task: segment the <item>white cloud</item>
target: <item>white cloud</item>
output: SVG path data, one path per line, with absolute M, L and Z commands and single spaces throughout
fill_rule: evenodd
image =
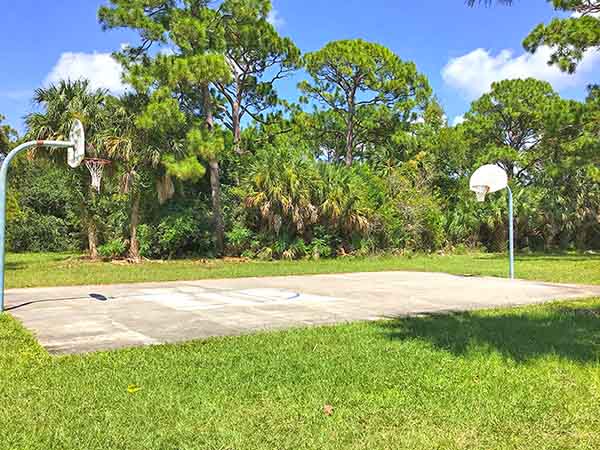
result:
M 162 46 L 158 51 L 159 54 L 166 56 L 172 56 L 176 54 L 176 52 L 172 47 L 168 46 Z
M 466 120 L 464 116 L 465 115 L 460 115 L 453 118 L 452 125 L 453 127 L 461 124 Z
M 280 28 L 285 24 L 285 20 L 280 16 L 277 10 L 273 8 L 269 13 L 267 19 L 268 22 L 276 28 Z
M 585 14 L 586 16 L 590 16 L 596 18 L 600 18 L 600 12 L 593 12 Z M 571 15 L 572 18 L 579 18 L 583 16 L 583 14 L 579 12 L 573 12 Z
M 534 54 L 524 53 L 515 57 L 512 51 L 506 49 L 495 55 L 484 49 L 480 48 L 462 56 L 450 60 L 442 71 L 442 77 L 448 85 L 459 90 L 469 99 L 475 99 L 488 90 L 493 82 L 508 79 L 532 77 L 550 82 L 556 90 L 577 86 L 585 85 L 592 81 L 594 77 L 592 72 L 600 65 L 600 51 L 591 50 L 586 53 L 575 74 L 571 75 L 560 71 L 556 66 L 547 65 L 552 50 L 548 47 L 542 47 Z
M 110 53 L 78 53 L 66 52 L 61 55 L 58 61 L 46 78 L 44 82 L 45 85 L 58 82 L 61 80 L 68 80 L 89 79 L 91 89 L 106 89 L 115 94 L 119 94 L 125 92 L 125 86 L 122 80 L 122 66 L 114 59 Z

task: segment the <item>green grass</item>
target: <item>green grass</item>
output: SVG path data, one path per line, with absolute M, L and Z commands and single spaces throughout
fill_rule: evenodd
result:
M 0 317 L 0 449 L 319 449 L 541 449 L 597 449 L 600 441 L 600 298 L 528 307 L 293 330 L 75 356 L 51 357 L 19 323 L 6 314 Z M 178 262 L 129 266 L 82 262 L 63 255 L 10 255 L 9 281 L 16 286 L 305 273 L 402 269 L 504 275 L 506 262 L 502 256 L 471 255 L 444 257 L 384 258 L 288 263 Z M 574 255 L 552 256 L 521 256 L 518 263 L 519 276 L 552 281 L 600 283 L 600 258 Z M 324 405 L 333 406 L 333 415 L 324 414 Z
M 437 271 L 460 274 L 507 276 L 508 265 L 506 255 L 474 254 L 445 256 L 431 255 L 419 255 L 411 257 L 398 257 L 388 256 L 365 258 L 344 258 L 316 261 L 245 262 L 226 260 L 180 260 L 161 262 L 147 262 L 137 265 L 119 265 L 107 262 L 91 262 L 70 254 L 9 254 L 7 260 L 6 287 L 27 287 L 122 283 L 152 281 L 194 280 L 199 279 L 351 272 L 402 270 Z M 600 284 L 600 256 L 575 254 L 553 255 L 542 254 L 538 255 L 521 255 L 517 257 L 516 266 L 517 277 L 528 279 L 541 279 L 555 282 Z
M 534 307 L 306 329 L 77 356 L 51 357 L 9 316 L 0 316 L 0 449 L 457 449 L 597 449 L 600 437 L 600 299 Z M 324 405 L 333 405 L 333 415 L 324 414 Z

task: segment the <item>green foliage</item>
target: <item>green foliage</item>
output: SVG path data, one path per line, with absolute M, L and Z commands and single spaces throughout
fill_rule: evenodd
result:
M 56 251 L 79 250 L 82 244 L 79 238 L 79 225 L 77 198 L 72 190 L 75 176 L 66 169 L 45 161 L 32 162 L 17 158 L 11 167 L 7 203 L 7 228 L 8 248 L 12 251 Z
M 72 226 L 67 220 L 54 216 L 41 214 L 34 210 L 28 210 L 23 213 L 9 222 L 7 236 L 7 245 L 10 250 L 17 252 L 32 251 L 37 252 L 50 251 L 54 252 L 71 251 L 79 248 L 79 244 L 72 230 Z
M 168 217 L 161 221 L 157 228 L 157 239 L 161 252 L 166 254 L 170 257 L 174 257 L 177 253 L 185 251 L 185 248 L 189 246 L 194 236 L 198 233 L 197 225 L 192 216 L 188 215 L 177 215 Z
M 300 52 L 290 38 L 282 38 L 268 19 L 271 6 L 270 0 L 225 0 L 219 8 L 222 16 L 227 18 L 223 23 L 226 59 L 232 75 L 228 82 L 215 82 L 215 89 L 219 94 L 217 100 L 225 106 L 219 118 L 223 124 L 232 130 L 235 149 L 240 150 L 242 120 L 248 115 L 256 120 L 269 121 L 265 116 L 274 107 L 278 105 L 279 101 L 274 83 L 294 71 L 300 65 Z
M 593 130 L 593 99 L 586 104 L 561 99 L 547 83 L 531 79 L 505 81 L 493 84 L 491 92 L 474 102 L 464 124 L 459 127 L 470 148 L 466 155 L 465 163 L 473 168 L 482 163 L 496 163 L 508 172 L 516 199 L 519 245 L 542 248 L 595 245 L 591 236 L 598 224 L 597 184 L 591 176 L 585 175 L 595 163 L 593 155 L 599 141 Z M 464 238 L 465 228 L 459 233 L 457 227 L 461 222 L 483 224 L 477 233 L 492 250 L 503 250 L 506 225 L 506 204 L 503 199 L 488 202 L 476 209 L 483 213 L 467 220 L 469 204 L 458 201 L 452 213 L 452 229 Z
M 216 132 L 210 132 L 205 130 L 193 129 L 188 132 L 187 137 L 187 144 L 188 150 L 191 154 L 202 158 L 207 161 L 220 160 L 225 150 L 225 137 L 222 133 Z
M 247 252 L 252 248 L 255 237 L 253 232 L 248 228 L 243 225 L 235 224 L 231 230 L 226 233 L 226 238 L 229 250 L 230 253 L 240 255 L 249 254 Z
M 34 102 L 43 108 L 43 111 L 29 114 L 25 119 L 28 130 L 27 138 L 36 139 L 67 140 L 73 120 L 77 119 L 81 121 L 86 131 L 86 149 L 89 156 L 101 156 L 97 154 L 89 155 L 90 149 L 98 149 L 101 145 L 100 137 L 103 124 L 104 109 L 107 97 L 106 90 L 92 90 L 88 80 L 79 81 L 61 81 L 57 84 L 44 88 L 37 89 L 34 94 Z
M 180 110 L 177 101 L 172 97 L 169 88 L 163 87 L 152 94 L 145 110 L 135 119 L 135 123 L 139 128 L 148 130 L 153 129 L 159 134 L 173 134 L 177 129 L 185 124 L 186 117 Z
M 165 166 L 167 175 L 183 180 L 188 180 L 193 182 L 197 181 L 205 175 L 206 170 L 195 155 L 191 154 L 177 161 L 173 155 L 165 155 L 162 160 L 162 164 Z
M 248 209 L 247 228 L 254 229 L 267 252 L 261 252 L 261 256 L 290 258 L 309 257 L 323 257 L 360 250 L 372 252 L 378 249 L 410 248 L 428 250 L 440 248 L 443 243 L 443 216 L 439 202 L 426 183 L 414 183 L 406 174 L 396 173 L 393 178 L 382 177 L 364 164 L 356 164 L 351 168 L 315 161 L 307 151 L 292 148 L 282 143 L 282 147 L 270 147 L 256 154 L 254 162 L 242 182 L 240 192 Z
M 263 230 L 278 234 L 282 232 L 292 233 L 305 231 L 306 227 L 317 222 L 318 218 L 318 213 L 313 196 L 315 187 L 318 182 L 318 174 L 317 167 L 313 159 L 307 154 L 289 147 L 268 147 L 258 153 L 248 170 L 247 174 L 244 178 L 245 200 L 246 206 L 255 212 L 257 219 L 261 221 Z
M 6 118 L 0 113 L 0 153 L 7 154 L 11 150 L 12 142 L 16 139 L 17 135 L 15 130 L 8 125 L 2 123 Z
M 577 66 L 583 58 L 586 51 L 590 49 L 596 49 L 600 47 L 600 3 L 596 0 L 547 0 L 554 8 L 572 14 L 567 18 L 555 18 L 548 24 L 540 24 L 528 35 L 523 44 L 528 51 L 535 52 L 542 46 L 547 46 L 553 49 L 549 63 L 557 65 L 561 70 L 571 73 L 575 72 Z
M 153 258 L 171 258 L 197 254 L 210 256 L 213 243 L 210 231 L 210 224 L 206 205 L 173 202 L 163 209 L 155 224 L 148 224 L 140 226 L 138 230 L 138 236 L 140 244 L 140 252 L 142 256 Z
M 508 207 L 504 193 L 491 194 L 483 205 L 476 202 L 468 186 L 469 175 L 481 164 L 495 163 L 507 171 L 515 197 L 517 242 L 519 249 L 592 248 L 600 247 L 600 89 L 591 86 L 586 102 L 562 99 L 547 82 L 531 79 L 495 82 L 490 91 L 474 101 L 461 126 L 449 127 L 443 110 L 417 67 L 383 46 L 358 39 L 334 41 L 302 58 L 296 46 L 269 23 L 270 0 L 179 1 L 111 0 L 98 11 L 104 29 L 125 28 L 138 34 L 140 40 L 116 54 L 133 89 L 119 99 L 91 89 L 88 81 L 64 82 L 36 91 L 35 99 L 40 111 L 27 116 L 27 137 L 64 139 L 74 117 L 85 122 L 89 155 L 110 158 L 100 194 L 90 189 L 88 171 L 40 161 L 64 162 L 64 152 L 35 151 L 35 161 L 16 160 L 9 193 L 9 237 L 13 250 L 77 249 L 97 243 L 104 255 L 157 258 L 234 255 L 263 259 L 317 259 L 337 256 L 485 247 L 493 251 L 505 251 Z M 557 42 L 557 63 L 571 71 L 585 48 L 595 48 L 596 2 L 554 0 L 556 8 L 583 14 L 539 27 L 530 47 Z M 314 109 L 280 100 L 275 83 L 305 64 L 307 79 L 299 83 L 303 101 Z M 0 152 L 16 136 L 4 125 L 0 129 Z
M 137 228 L 140 251 L 140 255 L 148 258 L 153 256 L 153 249 L 155 240 L 154 231 L 152 227 L 147 224 L 142 224 Z
M 525 49 L 534 53 L 542 46 L 546 46 L 552 49 L 549 64 L 557 65 L 563 71 L 573 73 L 583 58 L 587 50 L 593 50 L 600 47 L 600 2 L 596 0 L 546 0 L 556 10 L 566 13 L 567 17 L 555 18 L 548 24 L 540 24 L 533 29 L 523 42 Z M 469 7 L 479 3 L 491 4 L 494 0 L 467 0 Z M 498 3 L 513 4 L 513 0 L 498 0 Z
M 118 258 L 124 256 L 127 249 L 126 243 L 118 239 L 114 239 L 102 245 L 98 248 L 98 252 L 102 257 L 110 259 Z
M 79 119 L 83 124 L 86 131 L 86 157 L 107 157 L 107 152 L 104 144 L 105 132 L 105 126 L 108 114 L 107 107 L 108 94 L 103 90 L 92 90 L 89 81 L 85 80 L 72 81 L 68 80 L 45 88 L 36 89 L 34 96 L 34 102 L 39 106 L 39 112 L 31 113 L 26 118 L 26 123 L 28 128 L 27 139 L 36 139 L 67 140 L 74 119 Z M 77 202 L 79 221 L 82 230 L 88 237 L 88 248 L 91 258 L 97 257 L 95 244 L 98 238 L 97 231 L 101 223 L 99 219 L 103 213 L 95 207 L 98 205 L 95 193 L 91 188 L 89 175 L 83 168 L 73 172 L 79 177 L 74 183 L 73 190 L 78 196 Z M 48 149 L 50 150 L 32 152 L 37 157 L 48 157 L 64 166 L 64 149 Z
M 304 81 L 299 84 L 299 88 L 311 99 L 329 108 L 343 122 L 343 129 L 338 132 L 345 141 L 345 153 L 339 156 L 343 157 L 347 165 L 351 165 L 356 156 L 356 150 L 367 145 L 372 135 L 380 136 L 388 134 L 400 122 L 408 122 L 415 119 L 418 112 L 424 108 L 431 94 L 430 88 L 426 77 L 418 73 L 413 63 L 403 61 L 386 47 L 358 39 L 331 42 L 319 51 L 304 55 L 306 69 L 314 82 Z M 325 129 L 330 133 L 335 130 Z
M 162 3 L 125 0 L 111 0 L 109 6 L 102 7 L 99 12 L 99 19 L 105 28 L 127 27 L 137 31 L 140 37 L 140 45 L 125 49 L 118 56 L 127 71 L 125 77 L 138 92 L 152 98 L 141 117 L 148 119 L 140 124 L 149 127 L 154 124 L 172 134 L 187 135 L 192 144 L 199 144 L 198 129 L 203 128 L 202 145 L 191 148 L 192 154 L 201 153 L 207 160 L 210 169 L 211 189 L 216 254 L 222 254 L 224 237 L 224 221 L 222 211 L 219 159 L 221 155 L 218 132 L 215 136 L 208 136 L 215 131 L 215 120 L 220 114 L 214 92 L 215 87 L 228 84 L 232 78 L 232 72 L 226 52 L 226 22 L 232 18 L 232 14 L 224 12 L 230 3 L 240 15 L 248 13 L 241 2 L 225 2 L 216 6 L 205 1 L 183 2 L 170 1 Z M 156 44 L 169 47 L 169 53 L 149 51 Z M 267 14 L 270 5 L 267 1 L 263 14 Z M 246 6 L 256 5 L 254 0 Z
M 497 162 L 509 175 L 524 183 L 533 176 L 536 169 L 549 153 L 555 150 L 554 133 L 564 133 L 571 129 L 570 124 L 577 125 L 577 112 L 570 114 L 570 105 L 555 93 L 549 83 L 530 78 L 523 80 L 506 80 L 492 84 L 492 90 L 473 103 L 470 110 L 465 116 L 466 122 L 463 126 L 466 131 L 466 138 L 478 144 L 474 158 L 474 163 L 479 164 Z M 549 129 L 555 111 L 559 111 L 561 126 L 554 130 Z

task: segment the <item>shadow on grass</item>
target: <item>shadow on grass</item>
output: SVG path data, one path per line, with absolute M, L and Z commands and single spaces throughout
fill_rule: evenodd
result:
M 446 315 L 431 315 L 393 320 L 382 325 L 385 332 L 393 339 L 407 340 L 416 339 L 428 341 L 436 347 L 460 356 L 475 352 L 497 351 L 505 357 L 520 363 L 545 356 L 554 355 L 577 362 L 600 362 L 600 304 L 592 307 L 553 307 L 533 313 L 507 312 L 457 313 Z
M 525 253 L 517 252 L 515 255 L 516 260 L 527 261 L 546 261 L 575 262 L 596 261 L 600 261 L 600 253 L 577 253 L 569 252 Z M 486 260 L 491 261 L 508 259 L 508 253 L 484 253 L 482 254 L 474 255 L 472 259 L 479 260 Z
M 592 261 L 596 262 L 600 262 L 600 257 L 596 256 L 562 256 L 564 257 L 556 256 L 531 256 L 519 255 L 516 257 L 516 261 L 539 262 L 572 262 L 583 263 Z

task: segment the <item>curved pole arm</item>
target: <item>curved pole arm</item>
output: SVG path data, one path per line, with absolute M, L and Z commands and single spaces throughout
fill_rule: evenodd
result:
M 10 163 L 15 156 L 24 151 L 31 148 L 38 147 L 70 148 L 74 146 L 74 142 L 64 141 L 39 140 L 35 141 L 30 141 L 22 144 L 10 151 L 2 163 L 0 170 L 0 313 L 4 311 L 4 281 L 5 259 L 5 241 L 6 219 L 6 203 L 7 183 L 8 171 Z

